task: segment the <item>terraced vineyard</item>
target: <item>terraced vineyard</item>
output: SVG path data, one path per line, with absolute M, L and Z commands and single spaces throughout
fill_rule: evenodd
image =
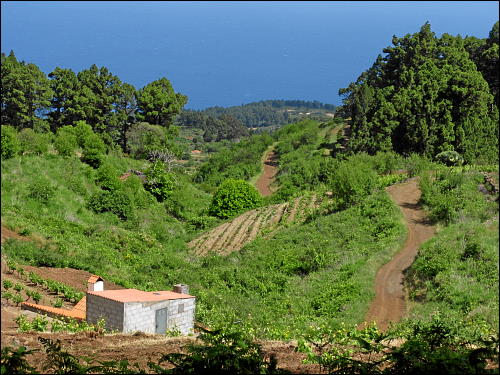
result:
M 296 223 L 304 221 L 308 213 L 320 204 L 321 199 L 315 195 L 296 198 L 294 201 L 258 208 L 247 212 L 226 223 L 222 224 L 191 241 L 188 245 L 197 256 L 205 256 L 211 253 L 215 253 L 227 255 L 234 251 L 238 251 L 246 244 L 265 232 L 270 234 L 281 226 L 288 223 Z

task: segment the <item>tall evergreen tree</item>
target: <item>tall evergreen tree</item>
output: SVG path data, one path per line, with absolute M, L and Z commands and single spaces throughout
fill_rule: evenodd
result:
M 51 105 L 52 109 L 49 115 L 51 126 L 51 130 L 55 133 L 60 128 L 64 126 L 73 124 L 77 121 L 83 119 L 83 115 L 78 110 L 76 103 L 76 98 L 80 89 L 80 84 L 76 74 L 70 69 L 64 69 L 56 67 L 54 71 L 48 74 L 51 81 L 51 87 L 53 91 L 53 96 L 51 99 Z
M 187 102 L 187 97 L 179 93 L 175 93 L 170 81 L 165 77 L 150 83 L 138 91 L 137 97 L 138 101 L 138 118 L 143 121 L 153 124 L 168 127 L 173 124 L 175 118 L 180 112 L 183 107 Z
M 437 39 L 427 22 L 418 33 L 401 38 L 393 37 L 392 46 L 384 49 L 385 57 L 379 56 L 373 66 L 345 89 L 339 90 L 339 94 L 344 95 L 344 110 L 351 119 L 352 133 L 349 144 L 351 150 L 373 153 L 393 149 L 402 154 L 414 152 L 433 157 L 442 151 L 455 150 L 461 153 L 467 161 L 493 156 L 498 144 L 498 126 L 492 125 L 495 114 L 492 110 L 493 98 L 486 82 L 467 52 L 463 38 L 446 34 Z
M 19 130 L 23 128 L 33 128 L 36 130 L 44 130 L 44 122 L 41 118 L 49 108 L 52 92 L 48 78 L 35 64 L 18 61 L 13 51 L 7 56 L 2 52 L 1 59 L 1 118 L 2 124 L 8 124 L 13 126 Z

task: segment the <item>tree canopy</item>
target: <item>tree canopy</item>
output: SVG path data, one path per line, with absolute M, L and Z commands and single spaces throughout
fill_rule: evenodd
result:
M 431 30 L 430 23 L 426 23 L 417 33 L 399 38 L 394 36 L 390 47 L 384 49 L 385 56 L 379 55 L 371 68 L 361 74 L 356 81 L 338 92 L 344 96 L 344 112 L 350 119 L 352 134 L 348 146 L 352 152 L 365 151 L 373 155 L 378 151 L 389 151 L 393 149 L 402 154 L 417 153 L 432 157 L 444 151 L 458 151 L 467 162 L 496 158 L 498 143 L 498 107 L 494 105 L 494 98 L 487 81 L 467 51 L 465 39 L 444 34 L 439 38 Z
M 148 84 L 140 90 L 129 84 L 121 81 L 119 77 L 111 73 L 107 68 L 94 65 L 77 73 L 69 69 L 57 67 L 46 76 L 35 64 L 18 61 L 13 51 L 7 56 L 2 52 L 1 61 L 1 119 L 3 125 L 10 125 L 19 131 L 25 128 L 31 128 L 38 132 L 50 131 L 54 133 L 66 126 L 74 126 L 78 121 L 83 121 L 109 145 L 116 144 L 126 151 L 127 147 L 127 135 L 133 124 L 141 121 L 169 128 L 187 101 L 187 97 L 179 93 L 175 93 L 171 83 L 165 77 Z M 71 146 L 61 139 L 58 145 L 66 147 L 64 152 L 71 152 Z

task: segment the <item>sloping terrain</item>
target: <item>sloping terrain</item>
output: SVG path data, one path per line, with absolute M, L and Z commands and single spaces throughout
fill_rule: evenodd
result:
M 222 224 L 191 241 L 188 245 L 196 255 L 203 256 L 213 253 L 227 255 L 232 252 L 240 250 L 243 246 L 265 232 L 268 233 L 278 228 L 279 225 L 297 223 L 305 220 L 307 213 L 320 203 L 315 195 L 310 197 L 299 197 L 290 202 L 272 205 L 251 210 L 237 217 L 231 221 Z
M 377 274 L 374 287 L 376 295 L 366 316 L 366 322 L 375 321 L 380 329 L 385 330 L 391 322 L 398 322 L 406 313 L 405 292 L 403 286 L 403 271 L 413 263 L 420 245 L 434 235 L 435 229 L 426 219 L 424 211 L 418 203 L 421 193 L 418 187 L 418 180 L 414 178 L 404 183 L 390 186 L 387 190 L 392 199 L 400 208 L 404 216 L 408 230 L 407 239 L 402 249 L 395 255 L 393 259 L 382 267 Z

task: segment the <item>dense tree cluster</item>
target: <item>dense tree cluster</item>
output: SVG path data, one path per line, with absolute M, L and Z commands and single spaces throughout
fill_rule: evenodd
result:
M 205 142 L 220 141 L 225 139 L 232 140 L 236 140 L 249 135 L 249 130 L 238 119 L 233 116 L 225 114 L 218 117 L 207 115 L 200 111 L 183 111 L 177 119 L 178 123 L 184 126 L 202 129 L 204 131 L 203 138 Z
M 50 131 L 55 134 L 67 126 L 73 126 L 80 121 L 84 122 L 109 145 L 117 144 L 125 151 L 130 151 L 127 138 L 133 125 L 140 122 L 158 126 L 164 130 L 170 128 L 176 116 L 187 102 L 187 97 L 175 92 L 169 80 L 164 77 L 150 83 L 137 91 L 132 85 L 123 82 L 106 68 L 93 65 L 89 68 L 76 73 L 69 69 L 57 67 L 47 76 L 34 64 L 18 61 L 13 51 L 7 56 L 2 52 L 1 59 L 1 118 L 2 124 L 11 126 L 19 131 L 28 127 L 38 133 Z M 58 141 L 62 151 L 70 140 L 70 136 L 61 134 Z M 163 138 L 169 135 L 159 131 L 158 137 Z
M 321 119 L 325 119 L 324 111 L 334 112 L 336 107 L 331 104 L 324 104 L 317 101 L 289 100 L 265 100 L 267 101 L 254 102 L 239 106 L 234 106 L 225 108 L 217 106 L 208 108 L 202 111 L 186 110 L 179 116 L 178 121 L 180 125 L 203 128 L 204 119 L 211 117 L 219 119 L 224 115 L 228 115 L 233 117 L 240 121 L 245 127 L 261 127 L 282 125 L 305 117 Z M 312 112 L 307 116 L 305 112 Z
M 350 123 L 352 132 L 348 147 L 354 152 L 365 151 L 373 155 L 378 151 L 395 151 L 402 154 L 417 153 L 432 157 L 444 151 L 456 151 L 462 155 L 466 162 L 497 159 L 498 139 L 498 107 L 494 102 L 494 95 L 498 97 L 498 22 L 494 27 L 488 39 L 484 41 L 445 34 L 438 38 L 431 30 L 427 22 L 418 33 L 400 38 L 393 36 L 392 46 L 384 49 L 385 57 L 379 55 L 372 67 L 361 74 L 357 80 L 346 88 L 339 90 L 339 94 L 344 95 L 343 113 L 351 119 Z

